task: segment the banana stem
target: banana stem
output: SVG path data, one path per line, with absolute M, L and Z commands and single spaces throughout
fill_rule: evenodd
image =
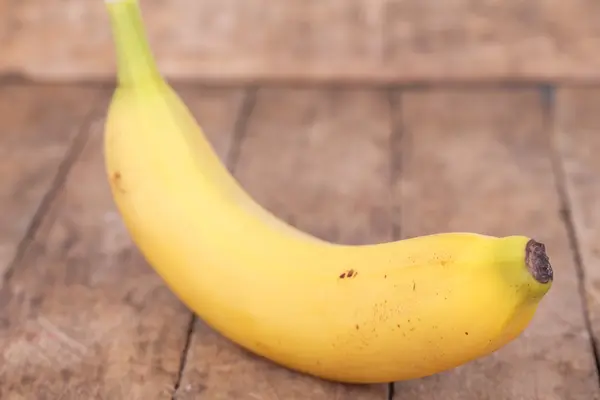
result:
M 161 76 L 152 53 L 146 34 L 143 20 L 138 0 L 104 0 L 108 12 L 117 58 L 117 75 L 119 86 L 138 86 L 151 84 L 160 80 Z

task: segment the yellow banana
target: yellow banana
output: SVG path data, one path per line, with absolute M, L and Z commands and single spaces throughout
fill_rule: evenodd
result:
M 330 380 L 359 383 L 373 383 L 412 379 L 438 373 L 491 353 L 517 337 L 527 326 L 552 283 L 553 273 L 543 245 L 525 236 L 494 237 L 471 233 L 442 233 L 392 242 L 354 246 L 326 242 L 286 224 L 257 204 L 228 172 L 182 101 L 160 74 L 148 44 L 137 0 L 106 0 L 117 56 L 118 84 L 107 115 L 105 130 L 105 151 L 106 169 L 115 203 L 136 245 L 169 287 L 191 310 L 224 336 L 252 352 L 288 368 Z

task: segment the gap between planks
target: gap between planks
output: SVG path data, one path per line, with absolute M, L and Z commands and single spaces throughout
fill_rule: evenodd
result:
M 404 90 L 441 89 L 470 90 L 479 90 L 489 88 L 505 89 L 510 88 L 518 89 L 548 87 L 571 87 L 600 88 L 600 80 L 552 80 L 532 77 L 521 79 L 456 79 L 452 80 L 446 79 L 437 80 L 431 79 L 398 81 L 359 79 L 335 79 L 335 78 L 319 80 L 291 79 L 255 79 L 227 80 L 192 78 L 167 78 L 168 82 L 176 87 L 189 86 L 200 89 L 224 89 L 279 88 L 350 89 L 380 89 L 395 92 Z M 104 79 L 48 80 L 31 78 L 22 74 L 0 74 L 0 85 L 13 85 L 42 87 L 46 86 L 114 88 L 116 78 Z
M 42 198 L 21 240 L 20 240 L 14 257 L 7 267 L 0 282 L 0 288 L 4 285 L 8 285 L 13 274 L 18 265 L 25 254 L 37 231 L 44 219 L 47 211 L 48 211 L 64 184 L 71 168 L 84 148 L 95 123 L 100 108 L 104 106 L 103 100 L 107 94 L 105 89 L 100 89 L 93 99 L 93 105 L 88 111 L 79 126 L 74 128 L 76 132 L 61 162 L 58 167 L 57 172 L 52 182 L 47 191 Z M 0 80 L 0 90 L 6 86 Z
M 188 76 L 167 76 L 168 80 L 175 85 L 190 84 L 196 86 L 201 86 L 225 88 L 238 88 L 251 86 L 264 87 L 282 87 L 287 86 L 310 87 L 316 86 L 357 87 L 408 88 L 424 86 L 447 87 L 522 86 L 537 87 L 542 86 L 567 87 L 600 87 L 600 79 L 594 78 L 582 78 L 566 77 L 546 78 L 533 74 L 528 76 L 518 77 L 504 76 L 500 75 L 487 78 L 433 77 L 424 78 L 410 77 L 403 79 L 397 79 L 378 75 L 370 76 L 343 76 L 329 75 L 321 77 L 281 76 L 258 76 L 218 78 L 214 77 Z M 70 78 L 52 77 L 37 77 L 24 72 L 7 71 L 0 74 L 0 84 L 11 83 L 41 86 L 46 85 L 76 86 L 87 85 L 113 86 L 117 76 L 94 76 Z
M 401 91 L 392 89 L 388 89 L 388 98 L 390 113 L 390 152 L 389 156 L 390 160 L 390 170 L 389 189 L 391 193 L 392 215 L 391 221 L 392 226 L 391 239 L 395 241 L 400 239 L 402 234 L 401 228 L 402 224 L 401 218 L 402 214 L 402 194 L 400 191 L 401 187 L 396 183 L 400 181 L 402 173 L 402 144 L 403 124 L 401 112 L 393 112 L 401 108 Z M 387 400 L 393 400 L 395 393 L 395 382 L 389 382 L 387 389 Z
M 581 255 L 581 244 L 579 240 L 573 217 L 571 200 L 568 192 L 567 177 L 560 153 L 560 147 L 557 141 L 556 106 L 556 86 L 542 86 L 540 89 L 540 96 L 543 106 L 545 130 L 548 131 L 551 137 L 551 159 L 555 180 L 557 193 L 561 204 L 560 217 L 564 224 L 567 234 L 575 267 L 577 272 L 579 293 L 583 309 L 585 325 L 589 337 L 591 350 L 594 358 L 598 383 L 600 388 L 600 352 L 599 345 L 596 339 L 591 320 L 591 314 L 589 301 L 586 295 L 586 291 L 585 286 L 586 276 Z
M 234 170 L 242 143 L 246 124 L 250 116 L 255 100 L 256 88 L 247 88 L 245 92 L 245 96 L 241 110 L 238 116 L 233 135 L 234 139 L 230 150 L 227 155 L 227 164 L 230 170 Z M 401 112 L 399 113 L 392 113 L 390 124 L 392 144 L 391 149 L 391 164 L 392 174 L 396 174 L 400 173 L 401 162 L 398 159 L 401 155 L 398 153 L 402 130 Z M 192 316 L 188 330 L 188 336 L 186 346 L 182 355 L 182 362 L 176 384 L 176 391 L 179 387 L 182 373 L 184 369 L 194 324 L 196 318 Z M 578 265 L 579 276 L 579 280 L 584 278 L 581 272 L 581 266 L 577 256 L 578 248 L 578 244 L 575 237 L 572 233 L 573 231 L 572 222 L 568 220 L 563 220 L 569 233 L 569 237 L 573 242 L 571 245 L 574 256 Z M 388 93 L 390 104 L 393 109 L 395 103 L 400 101 L 400 91 L 395 92 L 392 88 Z M 561 192 L 561 178 L 557 175 L 556 180 L 561 201 L 565 201 L 564 193 Z M 393 228 L 393 239 L 398 239 L 401 234 L 400 227 L 397 223 Z M 551 107 L 543 110 L 547 113 L 545 123 L 551 121 L 553 110 Z M 389 384 L 388 398 L 393 399 L 393 383 Z M 589 324 L 589 320 L 586 307 L 585 311 L 587 324 L 586 328 L 591 335 Z M 423 87 L 419 88 L 413 88 L 413 90 L 418 90 L 439 89 L 431 87 Z M 391 183 L 399 177 L 391 175 Z M 563 204 L 564 210 L 569 211 L 568 205 Z M 394 204 L 399 204 L 399 202 L 394 201 Z M 401 105 L 396 105 L 396 107 L 401 107 Z M 394 212 L 399 212 L 399 210 L 394 210 Z
M 32 221 L 19 245 L 17 254 L 7 271 L 5 276 L 8 281 L 14 268 L 26 250 L 29 242 L 35 233 L 44 217 L 45 212 L 56 196 L 63 184 L 70 168 L 79 153 L 86 143 L 91 126 L 94 122 L 92 118 L 95 114 L 99 105 L 95 105 L 91 109 L 72 140 L 71 145 L 61 164 L 50 188 L 40 203 Z M 564 183 L 565 176 L 553 141 L 553 164 L 555 169 L 557 189 L 561 200 L 565 218 L 563 220 L 569 233 L 570 244 L 572 249 L 579 276 L 580 292 L 584 306 L 586 305 L 581 282 L 585 278 L 581 264 L 579 245 L 571 216 L 570 206 Z M 228 154 L 228 164 L 231 168 L 235 164 L 247 120 L 251 112 L 255 99 L 256 88 L 247 88 L 244 99 L 242 109 L 237 120 L 232 148 Z M 546 129 L 553 130 L 554 106 L 553 96 L 554 87 L 541 88 L 549 92 L 550 97 L 546 98 Z M 393 140 L 401 140 L 402 122 L 395 114 L 391 123 Z M 593 335 L 590 329 L 588 311 L 586 307 L 586 327 L 593 342 Z M 395 238 L 400 236 L 400 226 L 396 226 L 394 234 Z M 394 151 L 392 146 L 392 160 L 399 155 Z M 394 101 L 393 92 L 390 92 L 390 102 Z M 182 370 L 186 360 L 182 360 Z M 596 353 L 596 363 L 599 360 Z M 179 380 L 182 375 L 180 370 Z M 193 328 L 193 322 L 189 325 Z M 390 398 L 394 394 L 390 392 Z
M 332 140 L 342 140 L 339 130 L 343 131 L 349 123 L 367 120 L 369 131 L 374 130 L 378 140 L 374 143 L 354 127 L 347 133 L 365 145 L 373 146 L 390 135 L 389 101 L 386 97 L 387 91 L 373 91 L 346 94 L 338 91 L 302 90 L 298 92 L 285 90 L 266 90 L 260 92 L 260 106 L 256 106 L 248 132 L 243 132 L 245 138 L 239 170 L 233 172 L 254 196 L 261 192 L 268 208 L 275 206 L 279 214 L 289 218 L 288 212 L 302 214 L 301 209 L 309 204 L 307 199 L 295 199 L 293 194 L 286 199 L 301 202 L 290 205 L 286 212 L 284 207 L 276 206 L 270 197 L 265 198 L 264 194 L 277 189 L 273 186 L 264 187 L 265 178 L 259 179 L 266 171 L 257 167 L 257 163 L 275 152 L 273 163 L 284 168 L 280 163 L 289 157 L 296 158 L 298 154 L 289 152 L 297 146 L 302 146 L 310 155 L 304 154 L 294 161 L 301 163 L 323 161 L 333 156 L 336 161 L 327 161 L 330 168 L 340 162 L 340 154 Z M 203 392 L 203 396 L 222 399 L 233 397 L 233 390 L 240 396 L 269 396 L 266 398 L 303 398 L 313 391 L 318 398 L 355 398 L 350 393 L 355 393 L 361 398 L 382 400 L 388 398 L 388 385 L 381 385 L 373 392 L 320 381 L 293 373 L 254 357 L 218 337 L 202 323 L 197 322 L 197 328 L 193 335 L 191 350 L 181 382 L 178 398 L 195 398 L 193 393 Z M 299 223 L 312 230 L 320 230 L 320 234 L 331 235 L 327 226 L 310 219 Z M 310 183 L 332 200 L 326 181 L 331 179 L 322 177 Z M 315 145 L 318 140 L 308 140 L 305 129 L 310 129 L 314 122 L 323 143 Z M 227 377 L 220 377 L 222 368 L 243 379 L 227 384 Z M 289 176 L 284 172 L 272 171 L 274 180 L 285 185 Z M 368 119 L 369 112 L 383 110 L 374 120 Z M 357 233 L 346 227 L 347 235 L 364 235 L 364 228 Z M 388 166 L 388 145 L 382 152 L 384 163 Z M 376 186 L 386 187 L 385 196 L 389 193 L 388 181 L 383 181 Z M 303 191 L 309 191 L 306 186 L 306 179 L 299 178 Z M 283 127 L 289 128 L 285 139 L 279 133 Z M 373 154 L 366 157 L 367 168 L 372 168 L 368 161 L 373 161 Z M 341 146 L 348 151 L 358 151 L 355 146 Z M 359 113 L 358 118 L 354 117 L 352 110 Z M 317 150 L 320 146 L 325 146 L 322 153 Z M 333 114 L 329 114 L 328 107 L 332 107 Z M 348 110 L 341 102 L 352 108 Z M 287 201 L 281 198 L 276 203 Z M 326 210 L 318 207 L 321 213 Z M 248 373 L 249 378 L 241 377 Z M 298 192 L 298 197 L 305 197 Z
M 230 172 L 234 170 L 238 159 L 240 150 L 248 121 L 251 116 L 256 100 L 256 93 L 257 89 L 253 87 L 244 88 L 242 103 L 238 111 L 232 134 L 232 142 L 227 152 L 224 157 L 225 163 Z M 174 386 L 173 394 L 171 399 L 176 400 L 189 354 L 191 341 L 197 317 L 192 311 L 191 315 L 184 347 L 181 356 L 181 362 Z
M 569 262 L 572 257 L 563 223 L 560 219 L 556 193 L 548 143 L 549 136 L 545 126 L 538 88 L 516 92 L 504 90 L 495 94 L 489 90 L 473 92 L 446 90 L 416 93 L 409 91 L 404 92 L 402 112 L 407 118 L 405 133 L 404 157 L 412 161 L 406 172 L 412 192 L 422 190 L 416 194 L 403 196 L 408 202 L 403 207 L 413 206 L 425 213 L 429 210 L 434 214 L 420 229 L 414 230 L 420 223 L 412 217 L 403 223 L 403 235 L 413 235 L 434 229 L 452 229 L 467 224 L 472 228 L 508 233 L 516 228 L 493 215 L 477 217 L 469 216 L 470 208 L 484 204 L 501 206 L 495 212 L 519 211 L 517 225 L 524 231 L 533 229 L 556 245 L 557 259 L 565 267 L 563 279 L 556 286 L 554 292 L 567 300 L 570 290 L 574 298 L 578 297 L 580 280 Z M 462 393 L 461 397 L 484 396 L 494 387 L 494 379 L 505 384 L 496 395 L 499 399 L 514 396 L 538 396 L 538 389 L 545 392 L 544 396 L 552 396 L 553 387 L 538 388 L 536 382 L 541 383 L 554 374 L 561 362 L 568 363 L 566 351 L 552 350 L 546 359 L 536 352 L 526 349 L 534 334 L 547 342 L 552 338 L 543 335 L 544 328 L 555 329 L 557 334 L 571 334 L 555 321 L 537 319 L 544 322 L 546 328 L 536 323 L 523 338 L 495 355 L 462 368 L 418 382 L 396 385 L 397 395 L 407 394 L 401 388 L 423 391 L 431 395 L 435 388 L 447 391 L 448 398 L 459 395 L 450 389 L 457 386 L 452 381 L 456 379 L 464 380 L 463 384 L 471 386 L 472 392 Z M 577 368 L 579 378 L 570 378 L 563 372 L 560 380 L 551 384 L 555 389 L 569 392 L 568 398 L 586 393 L 591 396 L 592 370 L 595 366 Z M 525 366 L 513 368 L 512 363 L 531 359 L 532 368 L 535 364 L 543 369 L 535 373 L 530 382 L 522 382 L 514 375 Z M 455 171 L 466 176 L 454 176 L 454 183 L 439 189 L 432 188 L 437 176 L 452 165 Z M 591 360 L 586 336 L 573 341 L 573 360 Z M 584 311 L 578 301 L 570 301 L 570 319 L 582 332 L 587 330 L 584 323 Z M 452 145 L 447 151 L 457 151 L 456 155 L 480 157 L 478 161 L 444 158 L 435 147 Z M 491 189 L 498 186 L 486 178 L 497 173 L 498 185 L 509 185 L 503 189 L 515 188 L 516 193 L 501 199 L 504 195 Z M 436 195 L 446 197 L 447 206 L 420 205 L 428 202 L 425 197 Z M 548 197 L 550 202 L 538 210 L 532 201 L 536 191 Z M 461 190 L 473 189 L 474 199 L 462 198 Z M 535 169 L 525 173 L 523 178 L 514 170 L 518 167 Z M 461 144 L 460 140 L 473 141 L 473 151 Z M 546 302 L 544 318 L 553 318 Z M 538 218 L 545 218 L 552 229 L 544 233 L 546 223 Z M 456 218 L 446 218 L 445 212 L 456 213 Z M 427 122 L 428 115 L 436 115 L 435 121 Z M 510 367 L 510 373 L 500 370 L 502 366 Z M 576 388 L 585 375 L 586 384 Z M 429 156 L 434 159 L 418 163 Z M 523 163 L 523 165 L 506 165 L 506 163 Z M 539 345 L 541 350 L 548 352 L 544 345 Z M 543 174 L 538 182 L 535 174 Z M 513 118 L 518 113 L 522 121 Z M 484 165 L 489 157 L 492 164 Z M 477 188 L 477 182 L 482 184 L 481 190 Z M 525 209 L 519 210 L 522 201 Z M 475 171 L 479 166 L 483 169 L 479 172 Z M 444 133 L 448 129 L 457 131 Z M 520 193 L 519 186 L 526 192 Z M 523 349 L 527 355 L 520 354 Z

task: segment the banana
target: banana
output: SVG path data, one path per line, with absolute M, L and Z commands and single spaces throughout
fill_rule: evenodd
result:
M 497 237 L 467 232 L 448 232 L 376 244 L 350 246 L 326 241 L 288 225 L 257 203 L 229 173 L 182 100 L 160 74 L 149 45 L 137 0 L 105 0 L 116 52 L 118 83 L 106 116 L 104 142 L 106 172 L 114 202 L 132 238 L 146 260 L 182 302 L 219 333 L 244 348 L 289 369 L 329 380 L 352 383 L 379 383 L 419 378 L 445 371 L 494 352 L 519 336 L 527 327 L 553 282 L 553 272 L 544 245 L 526 236 Z

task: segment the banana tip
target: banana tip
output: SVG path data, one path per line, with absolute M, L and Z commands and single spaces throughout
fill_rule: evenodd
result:
M 553 270 L 548 256 L 545 249 L 545 245 L 530 238 L 526 245 L 525 253 L 525 261 L 528 269 L 531 274 L 539 283 L 544 284 L 551 282 L 553 279 Z

